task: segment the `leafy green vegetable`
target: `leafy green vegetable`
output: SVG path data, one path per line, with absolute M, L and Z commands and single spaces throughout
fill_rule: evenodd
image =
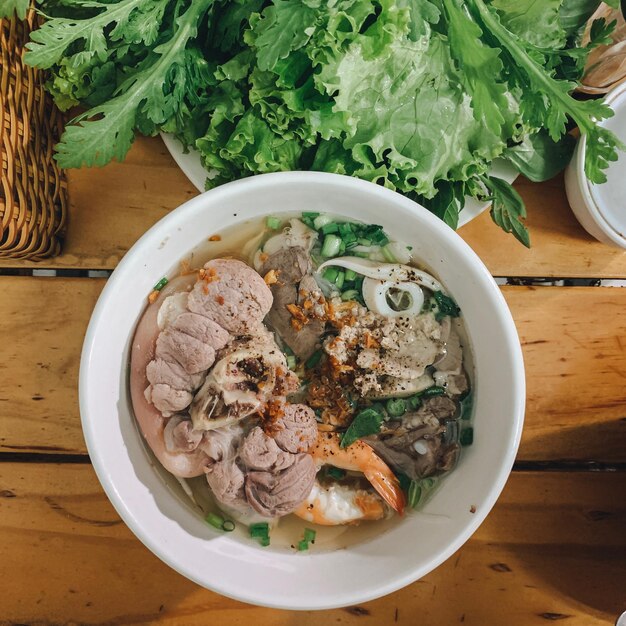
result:
M 569 134 L 565 134 L 556 142 L 551 139 L 546 131 L 541 130 L 536 133 L 527 135 L 519 144 L 505 150 L 504 155 L 525 176 L 535 182 L 545 181 L 553 177 L 565 167 L 571 159 L 577 141 Z
M 610 131 L 600 126 L 596 122 L 613 116 L 613 111 L 606 105 L 599 101 L 590 100 L 582 101 L 576 100 L 568 93 L 576 86 L 569 81 L 558 80 L 547 74 L 539 62 L 524 50 L 520 40 L 502 26 L 497 17 L 482 0 L 472 0 L 467 4 L 473 4 L 478 14 L 490 32 L 517 63 L 518 69 L 522 70 L 521 82 L 528 90 L 534 111 L 533 117 L 541 120 L 551 138 L 556 141 L 565 133 L 568 115 L 576 122 L 582 134 L 587 136 L 587 148 L 585 158 L 585 173 L 591 182 L 598 184 L 606 181 L 605 171 L 611 161 L 617 160 L 617 149 L 625 150 L 626 146 Z M 518 210 L 515 217 L 512 212 L 514 207 L 511 202 L 509 215 L 512 219 L 511 228 L 506 232 L 513 232 L 521 242 L 529 247 L 529 239 L 526 231 L 518 219 L 526 214 Z M 502 227 L 508 225 L 509 219 L 497 220 L 498 210 L 492 210 L 493 219 Z M 508 190 L 507 199 L 515 198 L 515 206 L 524 205 L 517 194 Z M 498 187 L 497 193 L 503 198 L 503 185 L 495 182 L 491 188 Z M 538 93 L 545 98 L 537 98 Z
M 24 19 L 30 4 L 30 0 L 5 0 L 0 3 L 0 18 L 10 18 L 14 15 L 17 15 L 18 19 Z
M 526 219 L 526 210 L 523 201 L 517 192 L 510 184 L 503 180 L 493 176 L 482 177 L 482 181 L 490 192 L 489 200 L 492 200 L 491 216 L 494 222 L 506 232 L 511 233 L 522 243 L 527 247 L 530 247 L 530 236 L 522 220 Z
M 573 121 L 587 140 L 586 174 L 593 183 L 605 181 L 604 171 L 623 146 L 611 132 L 596 125 L 612 113 L 600 100 L 577 101 L 570 95 L 581 75 L 590 49 L 606 41 L 614 25 L 599 21 L 592 26 L 589 46 L 580 47 L 581 29 L 599 3 L 593 0 L 367 0 L 48 0 L 41 3 L 47 18 L 28 44 L 27 62 L 50 71 L 47 87 L 63 111 L 79 104 L 88 109 L 69 124 L 57 148 L 57 158 L 62 166 L 100 165 L 125 156 L 137 132 L 150 135 L 163 131 L 176 134 L 187 148 L 195 148 L 208 171 L 207 188 L 247 175 L 284 170 L 319 170 L 357 176 L 397 190 L 422 203 L 454 229 L 467 197 L 493 199 L 492 219 L 528 246 L 523 201 L 509 185 L 490 176 L 492 161 L 503 156 L 533 180 L 545 179 L 564 167 L 573 141 L 563 137 Z M 385 246 L 366 234 L 349 233 L 338 236 L 346 249 L 360 239 Z M 26 1 L 6 0 L 1 10 L 25 12 Z
M 460 316 L 460 309 L 454 300 L 449 296 L 440 291 L 434 291 L 433 296 L 434 302 L 436 306 L 435 317 L 437 321 L 441 321 L 445 316 L 456 317 Z
M 562 26 L 560 19 L 560 11 L 563 0 L 494 0 L 491 4 L 497 11 L 503 25 L 516 36 L 540 48 L 561 48 L 565 44 L 566 33 Z
M 378 433 L 384 420 L 384 414 L 372 408 L 366 408 L 357 414 L 346 431 L 343 435 L 341 440 L 340 447 L 345 448 L 361 438 L 370 435 Z
M 575 36 L 584 26 L 592 15 L 600 5 L 601 0 L 564 0 L 559 10 L 559 21 L 561 28 L 565 31 L 568 36 Z

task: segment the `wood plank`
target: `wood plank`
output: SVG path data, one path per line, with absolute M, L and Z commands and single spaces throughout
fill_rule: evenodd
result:
M 564 189 L 563 177 L 559 176 L 552 180 L 537 185 L 521 177 L 514 185 L 525 201 L 528 212 L 527 225 L 530 231 L 532 247 L 527 249 L 491 223 L 488 210 L 458 232 L 478 254 L 494 276 L 542 277 L 621 278 L 626 277 L 626 254 L 620 249 L 598 242 L 580 226 L 570 209 Z
M 518 459 L 534 461 L 561 459 L 577 461 L 591 460 L 613 462 L 626 460 L 626 289 L 613 288 L 505 287 L 504 292 L 515 318 L 524 350 L 528 391 L 526 422 Z M 11 277 L 0 277 L 0 337 L 12 339 L 0 343 L 0 452 L 20 451 L 82 453 L 86 451 L 80 426 L 76 389 L 81 345 L 90 314 L 104 282 L 98 279 Z
M 79 417 L 77 379 L 83 338 L 95 303 L 105 281 L 100 279 L 76 279 L 17 277 L 2 276 L 0 280 L 0 413 L 0 450 L 11 452 L 34 451 L 43 452 L 86 453 Z
M 626 289 L 591 287 L 532 287 L 528 288 L 504 287 L 504 293 L 513 314 L 523 348 L 527 383 L 526 420 L 518 459 L 529 460 L 564 459 L 573 460 L 592 459 L 602 461 L 620 461 L 626 458 Z
M 89 465 L 3 463 L 0 469 L 0 571 L 4 585 L 0 620 L 8 624 L 137 624 L 154 623 L 191 626 L 208 624 L 313 625 L 322 623 L 363 624 L 463 624 L 467 626 L 540 626 L 557 619 L 571 626 L 612 626 L 624 607 L 624 581 L 626 574 L 626 474 L 601 473 L 517 473 L 512 476 L 498 504 L 474 537 L 451 559 L 422 580 L 384 598 L 355 607 L 330 611 L 297 613 L 258 608 L 230 600 L 196 586 L 168 568 L 135 539 L 107 501 Z
M 197 193 L 169 155 L 159 138 L 140 138 L 135 143 L 123 164 L 113 163 L 104 168 L 69 170 L 70 206 L 69 227 L 64 255 L 37 265 L 31 262 L 0 259 L 0 267 L 36 267 L 112 269 L 141 234 L 167 213 Z M 493 225 L 487 212 L 459 231 L 496 276 L 541 276 L 611 278 L 626 277 L 626 256 L 623 252 L 595 241 L 582 229 L 570 211 L 564 191 L 562 177 L 544 183 L 534 184 L 520 178 L 515 185 L 527 204 L 533 248 L 529 251 Z

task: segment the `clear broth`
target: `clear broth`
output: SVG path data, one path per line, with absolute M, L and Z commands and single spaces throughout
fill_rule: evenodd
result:
M 314 528 L 316 532 L 315 544 L 310 549 L 316 552 L 340 550 L 369 541 L 394 527 L 403 520 L 397 515 L 379 521 L 364 521 L 357 525 L 321 526 L 310 523 L 292 514 L 278 519 L 271 531 L 271 545 L 265 549 L 296 552 L 298 542 L 303 536 L 305 528 Z M 264 240 L 281 231 L 268 229 L 264 217 L 245 221 L 215 233 L 210 233 L 205 241 L 193 249 L 180 265 L 180 272 L 199 269 L 208 261 L 215 258 L 236 258 L 250 264 L 252 254 Z M 176 479 L 185 485 L 172 485 L 170 480 L 166 480 L 174 488 L 185 503 L 204 516 L 211 512 L 223 515 L 212 495 L 205 478 L 201 476 L 191 479 Z M 465 328 L 461 320 L 456 319 L 455 327 L 461 339 L 464 366 L 470 380 L 471 390 L 475 395 L 475 381 L 471 345 Z M 238 522 L 231 536 L 247 543 L 257 543 L 250 538 L 246 527 Z M 276 215 L 283 221 L 283 227 L 290 218 L 299 217 L 300 212 Z M 413 259 L 412 264 L 436 276 L 432 269 L 420 262 L 419 266 Z M 445 480 L 445 474 L 429 498 L 440 489 Z M 248 244 L 256 238 L 259 242 L 247 249 Z M 338 221 L 346 220 L 342 216 L 337 216 Z M 412 516 L 420 512 L 416 511 L 407 513 Z M 220 240 L 210 240 L 217 235 Z M 179 273 L 174 271 L 169 279 Z

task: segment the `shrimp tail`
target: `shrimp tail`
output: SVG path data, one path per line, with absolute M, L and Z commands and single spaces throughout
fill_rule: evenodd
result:
M 400 515 L 404 514 L 406 503 L 406 498 L 404 493 L 396 476 L 391 472 L 384 472 L 377 468 L 365 470 L 364 475 L 378 493 L 392 509 Z

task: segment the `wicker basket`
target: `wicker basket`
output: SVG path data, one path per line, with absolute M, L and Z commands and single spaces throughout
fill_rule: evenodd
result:
M 1 164 L 0 193 L 0 258 L 40 260 L 60 253 L 65 229 L 67 210 L 67 185 L 64 173 L 58 168 L 53 158 L 53 147 L 62 132 L 62 116 L 43 87 L 44 79 L 42 73 L 24 64 L 22 57 L 30 31 L 36 27 L 37 15 L 30 9 L 26 20 L 0 19 L 0 149 Z

